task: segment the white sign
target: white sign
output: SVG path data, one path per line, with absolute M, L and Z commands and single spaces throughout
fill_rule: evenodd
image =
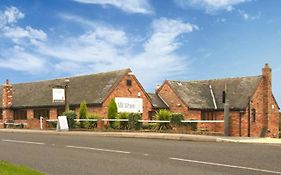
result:
M 57 131 L 68 131 L 69 129 L 68 122 L 67 121 L 67 117 L 65 116 L 58 116 L 57 129 Z
M 64 102 L 65 100 L 65 90 L 62 88 L 53 88 L 53 102 Z
M 141 98 L 128 98 L 116 97 L 115 99 L 116 105 L 117 103 L 118 112 L 122 112 L 135 113 L 143 113 L 143 99 Z

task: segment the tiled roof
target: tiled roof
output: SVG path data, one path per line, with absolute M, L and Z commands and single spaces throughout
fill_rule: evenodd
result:
M 227 85 L 228 93 L 228 97 L 231 109 L 245 109 L 248 103 L 249 98 L 253 95 L 257 88 L 261 78 L 261 76 L 254 76 L 250 77 L 229 78 L 221 79 L 206 80 L 196 81 L 167 81 L 178 96 L 189 108 L 198 109 L 215 109 L 216 103 L 218 109 L 223 109 L 224 106 L 222 102 L 222 93 L 225 89 L 225 85 Z M 211 92 L 212 89 L 215 98 L 213 98 Z M 211 89 L 210 89 L 210 85 L 211 85 Z M 214 100 L 215 99 L 215 105 Z
M 152 102 L 153 107 L 157 109 L 168 109 L 168 107 L 165 103 L 157 94 L 153 93 L 148 93 L 149 96 Z
M 125 69 L 116 71 L 87 75 L 66 78 L 69 79 L 69 101 L 71 105 L 78 105 L 85 100 L 89 104 L 101 104 L 107 96 L 110 91 L 114 88 L 123 77 L 131 71 L 130 69 Z M 28 83 L 12 84 L 14 93 L 13 96 L 13 103 L 12 107 L 26 107 L 49 106 L 54 106 L 63 105 L 63 103 L 53 103 L 52 98 L 52 87 L 59 85 L 65 86 L 65 77 L 60 79 L 48 80 Z M 2 87 L 1 85 L 0 97 L 2 100 Z M 1 102 L 0 107 L 3 107 Z

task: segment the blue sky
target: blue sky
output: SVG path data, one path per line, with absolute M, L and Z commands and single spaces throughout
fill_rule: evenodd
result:
M 153 91 L 155 86 L 162 83 L 164 79 L 183 80 L 192 80 L 242 76 L 261 75 L 261 70 L 265 63 L 269 63 L 273 70 L 273 91 L 280 105 L 281 103 L 281 21 L 281 0 L 159 0 L 33 0 L 0 0 L 0 79 L 4 83 L 5 79 L 10 79 L 12 83 L 25 82 L 92 73 L 125 68 L 131 68 L 147 91 Z

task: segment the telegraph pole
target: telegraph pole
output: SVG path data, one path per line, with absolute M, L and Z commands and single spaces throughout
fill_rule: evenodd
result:
M 225 84 L 225 91 L 223 93 L 224 110 L 224 135 L 226 136 L 230 136 L 230 128 L 229 123 L 230 125 L 229 109 L 229 104 L 228 93 L 227 84 Z
M 65 112 L 69 111 L 69 92 L 68 94 L 69 84 L 70 80 L 69 79 L 65 79 L 65 87 L 64 85 L 65 93 Z

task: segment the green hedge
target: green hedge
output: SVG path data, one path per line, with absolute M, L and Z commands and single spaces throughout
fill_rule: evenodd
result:
M 116 122 L 115 123 L 115 128 L 123 130 L 127 130 L 129 128 L 128 126 L 128 122 L 124 121 L 118 121 Z M 120 113 L 117 115 L 117 119 L 128 119 L 129 115 L 129 113 L 128 113 L 122 112 L 124 113 Z
M 183 114 L 179 113 L 172 113 L 170 118 L 170 122 L 171 126 L 176 127 L 177 127 L 185 125 L 180 121 L 184 120 L 184 118 Z
M 97 127 L 97 121 L 84 121 L 86 122 L 82 122 L 84 123 L 84 127 L 88 129 L 93 129 Z M 98 114 L 94 113 L 87 113 L 87 117 L 85 118 L 90 119 L 99 119 L 99 118 Z
M 130 113 L 128 116 L 128 129 L 133 130 L 139 130 L 141 127 L 141 123 L 137 121 L 140 120 L 141 120 L 141 115 L 137 113 Z
M 67 118 L 68 124 L 70 129 L 75 128 L 77 127 L 76 123 L 74 119 L 76 119 L 77 115 L 75 112 L 70 110 L 71 111 L 64 112 L 63 115 L 64 116 L 68 117 Z

